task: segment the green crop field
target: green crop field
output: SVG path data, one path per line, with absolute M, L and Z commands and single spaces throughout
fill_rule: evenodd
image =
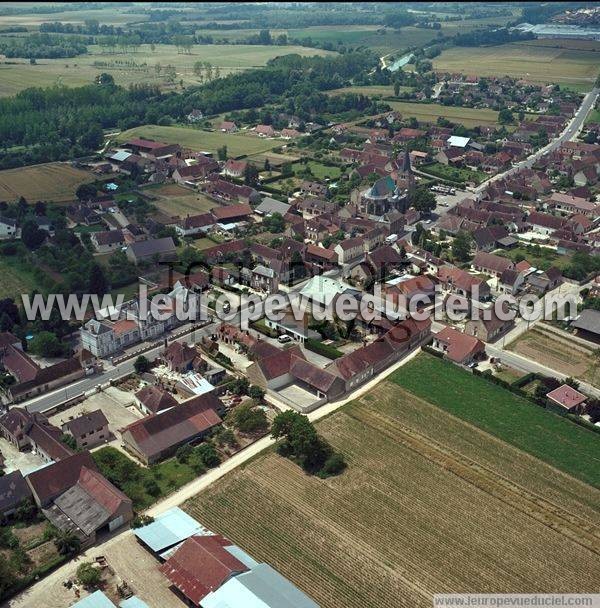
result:
M 93 181 L 97 178 L 90 172 L 75 168 L 67 164 L 57 162 L 0 171 L 0 200 L 14 201 L 23 196 L 31 203 L 41 200 L 53 202 L 67 202 L 72 200 L 79 185 Z
M 149 138 L 170 143 L 176 143 L 196 151 L 215 152 L 224 145 L 227 145 L 228 156 L 233 157 L 262 153 L 285 144 L 281 140 L 260 138 L 251 134 L 233 134 L 223 133 L 219 131 L 211 132 L 199 130 L 191 127 L 146 125 L 121 132 L 117 138 L 120 143 L 135 137 Z
M 326 608 L 430 608 L 433 593 L 498 591 L 508 592 L 595 590 L 600 559 L 597 551 L 600 520 L 600 492 L 405 391 L 387 380 L 369 391 L 366 395 L 317 423 L 317 431 L 345 455 L 349 467 L 338 477 L 322 480 L 305 474 L 297 465 L 269 450 L 219 480 L 185 504 L 183 508 L 209 529 L 227 536 L 257 559 L 269 563 Z M 419 386 L 428 385 L 435 375 L 414 376 Z M 444 391 L 439 398 L 450 396 L 452 391 Z
M 442 116 L 453 122 L 459 123 L 468 127 L 472 127 L 484 125 L 496 125 L 498 113 L 490 109 L 479 109 L 445 106 L 438 104 L 431 104 L 391 101 L 387 103 L 394 109 L 402 113 L 403 118 L 414 117 L 421 121 L 435 123 L 438 117 Z
M 18 305 L 20 302 L 20 295 L 26 293 L 31 293 L 35 288 L 39 288 L 35 279 L 25 265 L 21 265 L 16 257 L 0 256 L 0 275 L 3 279 L 0 282 L 0 299 L 10 297 L 16 299 Z
M 34 86 L 51 86 L 58 83 L 67 86 L 79 86 L 91 83 L 99 73 L 108 72 L 113 76 L 117 84 L 125 85 L 148 82 L 167 88 L 178 88 L 181 80 L 185 86 L 201 83 L 194 73 L 194 65 L 197 61 L 208 62 L 214 67 L 219 66 L 221 76 L 241 70 L 265 66 L 269 59 L 286 54 L 295 53 L 305 56 L 333 54 L 331 52 L 310 48 L 295 46 L 225 45 L 194 45 L 190 53 L 180 53 L 174 45 L 157 44 L 153 52 L 149 45 L 142 45 L 135 51 L 110 53 L 96 45 L 91 45 L 87 54 L 68 59 L 40 59 L 32 66 L 27 59 L 12 59 L 10 64 L 0 62 L 0 96 L 13 95 L 22 89 Z M 169 85 L 166 81 L 164 71 L 158 72 L 156 68 L 157 63 L 162 69 L 168 65 L 174 66 L 177 72 L 175 83 Z M 136 66 L 123 66 L 121 62 L 135 62 Z
M 555 467 L 596 487 L 600 487 L 600 436 L 537 406 L 501 387 L 476 376 L 452 364 L 427 354 L 422 354 L 398 370 L 392 377 L 393 381 L 408 391 L 429 402 L 519 448 L 541 459 Z
M 507 76 L 524 79 L 536 83 L 555 83 L 563 85 L 587 85 L 590 90 L 600 70 L 600 54 L 588 48 L 564 48 L 546 45 L 549 41 L 537 40 L 535 44 L 525 43 L 516 43 L 490 47 L 469 48 L 465 47 L 453 47 L 444 51 L 433 60 L 434 69 L 438 71 L 459 72 L 467 74 L 483 76 Z M 595 51 L 600 50 L 599 42 Z
M 467 183 L 472 182 L 476 184 L 480 183 L 489 177 L 485 172 L 465 168 L 455 167 L 438 163 L 434 163 L 429 165 L 425 165 L 421 167 L 421 171 L 437 177 L 458 183 Z

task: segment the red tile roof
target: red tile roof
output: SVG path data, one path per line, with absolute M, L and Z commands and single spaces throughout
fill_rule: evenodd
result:
M 585 395 L 568 385 L 564 384 L 545 395 L 551 400 L 568 410 L 570 410 L 585 402 L 587 398 Z
M 180 404 L 176 407 L 158 414 L 152 415 L 134 422 L 123 429 L 123 434 L 129 433 L 138 450 L 150 459 L 175 446 L 191 440 L 222 422 L 216 411 L 221 408 L 221 404 L 217 397 L 211 392 Z
M 247 216 L 252 214 L 252 208 L 246 204 L 241 203 L 239 204 L 229 205 L 213 208 L 211 211 L 215 218 L 219 221 L 235 218 Z
M 167 410 L 178 405 L 178 403 L 170 393 L 156 386 L 146 386 L 136 393 L 135 396 L 148 410 L 154 414 Z
M 98 470 L 89 452 L 86 451 L 74 454 L 68 457 L 29 474 L 26 478 L 32 489 L 40 501 L 41 504 L 45 504 L 68 489 L 76 484 L 80 475 L 82 467 L 86 467 L 92 470 Z
M 78 485 L 82 488 L 100 504 L 112 515 L 116 513 L 123 503 L 127 503 L 131 504 L 131 500 L 124 493 L 119 490 L 100 473 L 96 470 L 82 466 L 79 474 Z
M 485 350 L 485 346 L 483 342 L 475 337 L 463 333 L 450 327 L 446 327 L 433 337 L 447 345 L 447 349 L 446 353 L 449 359 L 457 363 L 463 363 L 477 354 Z

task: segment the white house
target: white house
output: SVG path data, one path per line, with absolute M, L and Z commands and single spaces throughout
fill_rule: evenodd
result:
M 18 238 L 18 229 L 16 220 L 12 219 L 13 218 L 0 217 L 0 239 Z

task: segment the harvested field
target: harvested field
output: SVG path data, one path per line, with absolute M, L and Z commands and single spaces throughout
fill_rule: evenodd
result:
M 536 361 L 548 367 L 564 374 L 596 384 L 600 379 L 600 369 L 594 369 L 593 347 L 586 348 L 565 337 L 558 336 L 544 330 L 543 326 L 535 326 L 508 345 L 507 349 Z
M 296 465 L 270 451 L 226 477 L 184 506 L 207 527 L 227 535 L 257 558 L 271 563 L 325 608 L 370 608 L 431 606 L 431 595 L 446 592 L 580 592 L 597 589 L 594 571 L 600 563 L 600 492 L 560 472 L 418 398 L 390 382 L 383 382 L 372 392 L 317 424 L 320 432 L 346 456 L 349 466 L 341 476 L 324 481 L 305 475 Z
M 480 109 L 446 106 L 434 103 L 422 103 L 391 101 L 387 102 L 393 109 L 400 112 L 404 118 L 414 117 L 418 120 L 424 122 L 435 123 L 440 116 L 457 123 L 462 124 L 467 127 L 474 127 L 484 125 L 496 125 L 498 112 L 490 109 Z
M 0 200 L 15 201 L 21 196 L 25 197 L 29 203 L 33 203 L 39 200 L 54 202 L 67 202 L 74 199 L 76 190 L 79 185 L 93 181 L 97 178 L 90 172 L 75 168 L 69 165 L 57 162 L 5 170 L 0 171 Z
M 208 211 L 218 205 L 215 201 L 200 193 L 176 184 L 166 184 L 156 189 L 148 190 L 148 193 L 158 198 L 151 202 L 162 212 L 170 217 L 175 216 L 182 216 L 200 214 Z
M 481 76 L 501 76 L 506 75 L 516 78 L 522 78 L 535 83 L 555 83 L 563 85 L 574 84 L 586 84 L 591 89 L 599 71 L 598 53 L 591 50 L 588 45 L 583 48 L 562 48 L 557 44 L 550 45 L 548 41 L 536 40 L 536 44 L 516 43 L 487 47 L 478 47 L 475 53 L 472 48 L 462 47 L 453 47 L 443 51 L 441 55 L 432 60 L 436 71 L 458 72 Z M 594 49 L 600 49 L 598 43 Z

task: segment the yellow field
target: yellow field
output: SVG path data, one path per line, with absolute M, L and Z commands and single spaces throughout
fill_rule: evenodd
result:
M 597 590 L 597 571 L 600 566 L 600 492 L 564 474 L 411 395 L 392 383 L 384 382 L 366 396 L 318 423 L 318 431 L 347 456 L 348 468 L 341 476 L 324 481 L 304 474 L 296 465 L 270 451 L 224 478 L 186 504 L 185 509 L 212 530 L 226 535 L 258 559 L 268 562 L 315 599 L 324 608 L 400 608 L 431 607 L 433 593 L 456 592 L 589 592 Z
M 536 44 L 518 43 L 489 47 L 468 48 L 464 47 L 454 47 L 446 50 L 433 60 L 434 69 L 438 71 L 459 72 L 467 74 L 483 76 L 507 76 L 524 79 L 536 83 L 585 84 L 591 88 L 600 70 L 600 54 L 589 49 L 589 45 L 580 45 L 574 49 L 572 44 L 567 48 L 561 48 L 560 41 L 537 40 Z M 596 45 L 596 50 L 600 50 L 600 45 Z M 558 44 L 548 46 L 549 42 Z
M 67 202 L 74 199 L 76 189 L 81 184 L 91 182 L 96 179 L 92 173 L 75 168 L 67 164 L 59 163 L 50 163 L 40 165 L 4 170 L 0 171 L 0 200 L 11 201 L 17 200 L 21 196 L 25 197 L 29 203 L 33 203 L 39 200 L 57 202 Z
M 496 125 L 498 112 L 490 109 L 480 109 L 446 106 L 434 103 L 430 104 L 390 101 L 386 103 L 394 109 L 402 113 L 403 118 L 414 117 L 421 121 L 435 123 L 438 117 L 442 116 L 453 122 L 459 123 L 468 127 L 472 127 L 484 125 Z
M 158 198 L 151 202 L 161 211 L 169 216 L 182 216 L 200 214 L 206 212 L 217 205 L 217 203 L 200 193 L 194 192 L 187 188 L 174 184 L 168 184 L 156 189 L 147 190 L 147 193 Z

